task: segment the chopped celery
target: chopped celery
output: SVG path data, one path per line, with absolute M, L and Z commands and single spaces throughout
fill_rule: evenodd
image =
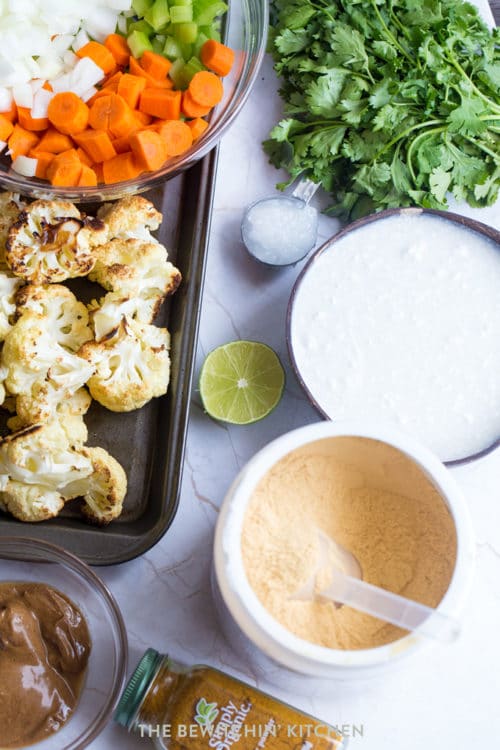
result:
M 193 56 L 184 66 L 183 71 L 183 75 L 188 81 L 188 85 L 194 75 L 198 72 L 205 69 L 203 65 L 198 58 Z
M 193 0 L 193 19 L 201 26 L 210 25 L 216 17 L 224 13 L 228 10 L 227 4 L 221 0 Z
M 138 21 L 131 21 L 128 26 L 128 35 L 135 31 L 143 33 L 149 37 L 154 34 L 154 31 L 150 24 L 143 19 Z
M 163 42 L 157 37 L 153 37 L 151 41 L 153 53 L 154 52 L 158 54 L 163 55 L 164 42 Z
M 193 45 L 179 42 L 181 51 L 181 56 L 182 56 L 184 60 L 188 60 L 192 57 L 193 51 Z
M 176 24 L 175 29 L 175 36 L 180 43 L 187 44 L 192 44 L 196 41 L 198 34 L 198 27 L 196 23 L 192 22 L 182 23 Z
M 221 37 L 220 33 L 217 28 L 213 25 L 208 25 L 204 26 L 199 26 L 199 32 L 204 35 L 209 39 L 213 39 L 220 42 L 221 41 Z
M 199 32 L 197 37 L 193 45 L 193 52 L 195 56 L 199 57 L 200 55 L 201 49 L 203 45 L 209 38 L 203 33 Z
M 179 56 L 173 63 L 168 73 L 169 76 L 173 82 L 176 89 L 186 88 L 188 84 L 184 84 L 184 80 L 182 76 L 182 71 L 184 67 L 185 63 L 183 58 Z
M 163 53 L 168 59 L 173 60 L 182 57 L 182 52 L 181 47 L 179 43 L 175 38 L 171 36 L 167 36 L 164 47 Z
M 145 33 L 140 31 L 134 30 L 127 38 L 127 42 L 132 54 L 136 58 L 140 58 L 146 50 L 152 51 L 152 45 L 148 37 Z
M 153 4 L 153 0 L 132 0 L 132 7 L 138 17 L 142 18 L 146 12 L 151 6 Z
M 193 6 L 170 6 L 170 17 L 173 24 L 185 23 L 193 21 Z
M 192 5 L 193 0 L 173 0 L 169 3 L 170 5 L 171 6 L 183 6 Z
M 156 0 L 152 6 L 144 15 L 145 20 L 150 24 L 155 32 L 158 31 L 168 24 L 170 17 L 169 9 L 167 0 Z

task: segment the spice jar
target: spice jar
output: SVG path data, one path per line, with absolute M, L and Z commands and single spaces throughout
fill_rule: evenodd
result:
M 148 649 L 139 663 L 122 696 L 115 714 L 115 721 L 144 737 L 153 739 L 156 747 L 165 750 L 169 748 L 197 750 L 309 750 L 340 750 L 344 745 L 340 732 L 332 726 L 324 723 L 252 687 L 209 666 L 199 665 L 188 667 L 178 663 L 152 649 Z

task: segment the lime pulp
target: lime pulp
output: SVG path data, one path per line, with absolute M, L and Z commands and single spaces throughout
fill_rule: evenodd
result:
M 276 406 L 281 398 L 285 381 L 284 370 L 276 353 L 264 343 L 249 341 L 233 341 L 214 350 L 207 356 L 201 370 L 199 384 L 200 395 L 206 412 L 215 419 L 234 424 L 244 425 L 258 421 L 268 415 Z

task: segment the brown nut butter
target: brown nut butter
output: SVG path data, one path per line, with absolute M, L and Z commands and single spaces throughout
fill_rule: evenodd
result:
M 145 737 L 153 739 L 156 746 L 162 750 L 282 750 L 340 750 L 343 746 L 342 736 L 338 730 L 236 679 L 205 665 L 187 667 L 174 662 L 150 648 L 144 655 L 125 689 L 115 714 L 115 721 Z
M 0 745 L 2 749 L 24 747 L 42 740 L 59 730 L 69 718 L 77 703 L 82 686 L 90 650 L 90 636 L 86 622 L 81 612 L 69 598 L 47 584 L 17 582 L 0 583 Z

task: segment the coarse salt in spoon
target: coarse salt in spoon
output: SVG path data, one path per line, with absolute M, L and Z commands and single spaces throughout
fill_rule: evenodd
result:
M 295 600 L 333 600 L 336 604 L 346 605 L 402 628 L 439 641 L 454 642 L 460 633 L 460 626 L 457 620 L 434 609 L 363 581 L 361 566 L 353 554 L 318 529 L 319 547 L 318 564 L 315 571 L 306 583 L 290 597 Z M 329 580 L 326 585 L 318 585 L 319 574 L 328 574 Z
M 291 265 L 304 258 L 316 244 L 318 225 L 318 211 L 308 204 L 320 185 L 304 178 L 297 186 L 290 196 L 275 196 L 261 199 L 246 208 L 241 225 L 242 240 L 251 255 L 264 264 L 275 267 Z

